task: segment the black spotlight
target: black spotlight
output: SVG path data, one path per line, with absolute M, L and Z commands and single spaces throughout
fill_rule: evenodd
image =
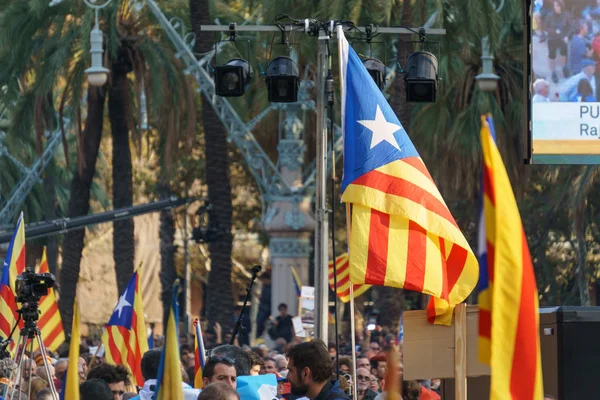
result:
M 437 76 L 438 64 L 437 58 L 431 52 L 419 51 L 412 54 L 408 57 L 405 70 L 406 96 L 408 102 L 435 102 L 438 78 Z
M 268 64 L 266 75 L 266 81 L 268 92 L 268 98 L 269 102 L 282 103 L 291 103 L 297 101 L 299 84 L 300 84 L 299 71 L 296 63 L 291 58 L 282 56 L 274 59 Z
M 251 65 L 246 60 L 240 59 L 232 59 L 225 64 L 215 67 L 215 77 L 216 95 L 224 97 L 233 97 L 242 96 L 245 92 L 249 85 L 252 77 L 253 71 Z
M 386 68 L 384 64 L 380 60 L 373 58 L 368 58 L 363 60 L 363 64 L 375 82 L 377 86 L 380 90 L 383 90 L 385 86 L 386 74 Z

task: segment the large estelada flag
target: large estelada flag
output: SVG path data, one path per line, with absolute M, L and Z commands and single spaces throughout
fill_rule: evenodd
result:
M 18 275 L 24 272 L 25 268 L 25 224 L 22 212 L 21 214 L 8 248 L 0 280 L 0 336 L 5 339 L 10 335 L 11 330 L 17 319 L 17 305 L 15 297 L 15 280 Z M 16 342 L 20 332 L 17 326 L 12 338 Z
M 350 243 L 350 259 L 351 279 L 354 284 L 367 284 L 397 287 L 432 295 L 428 311 L 430 323 L 451 324 L 454 305 L 464 301 L 474 288 L 478 278 L 477 260 L 464 236 L 455 221 L 422 160 L 396 116 L 355 52 L 344 37 L 342 28 L 338 26 L 342 109 L 342 126 L 344 138 L 344 174 L 342 184 L 342 201 L 352 204 L 352 225 Z
M 331 290 L 335 291 L 334 273 L 337 274 L 337 294 L 341 301 L 345 303 L 350 301 L 350 266 L 348 253 L 344 253 L 336 258 L 335 272 L 334 269 L 333 261 L 330 261 L 328 265 L 329 283 Z M 368 290 L 372 286 L 365 284 L 353 284 L 353 296 L 356 298 Z
M 479 284 L 480 315 L 484 316 L 480 328 L 479 355 L 480 361 L 491 366 L 491 383 L 490 398 L 494 400 L 525 400 L 542 399 L 543 391 L 539 332 L 538 295 L 535 277 L 527 242 L 517 205 L 507 173 L 493 136 L 493 122 L 491 116 L 482 117 L 481 139 L 484 163 L 483 168 L 483 200 L 484 222 L 480 225 L 485 232 L 487 249 L 481 268 L 488 270 L 481 274 L 483 279 L 488 281 Z
M 133 383 L 139 386 L 143 386 L 144 382 L 141 369 L 141 361 L 144 353 L 148 351 L 148 343 L 146 333 L 146 328 L 141 291 L 141 282 L 140 271 L 139 267 L 130 280 L 124 292 L 120 297 L 111 317 L 106 325 L 102 340 L 104 346 L 106 359 L 108 363 L 116 365 L 123 365 L 129 369 L 133 378 Z
M 41 332 L 44 344 L 46 348 L 54 352 L 65 340 L 65 336 L 60 312 L 59 311 L 54 288 L 50 288 L 47 296 L 42 297 L 39 302 L 39 308 L 40 314 L 38 322 L 38 326 Z M 49 273 L 49 268 L 46 253 L 46 248 L 44 248 L 42 257 L 39 268 L 39 273 Z M 34 342 L 34 347 L 37 348 L 37 342 Z

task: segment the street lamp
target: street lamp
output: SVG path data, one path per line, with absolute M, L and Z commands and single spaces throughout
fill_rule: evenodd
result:
M 474 77 L 477 81 L 479 89 L 485 92 L 493 92 L 497 89 L 498 81 L 500 77 L 494 73 L 493 62 L 494 57 L 490 50 L 489 41 L 489 37 L 485 36 L 482 40 L 482 73 Z M 500 0 L 500 4 L 496 7 L 493 0 L 490 0 L 496 14 L 500 12 L 504 6 L 505 0 Z
M 91 66 L 84 71 L 88 76 L 88 83 L 92 86 L 103 86 L 107 81 L 109 70 L 103 66 L 103 33 L 100 29 L 98 19 L 99 10 L 104 8 L 110 4 L 112 0 L 108 0 L 104 3 L 100 4 L 96 4 L 98 0 L 83 0 L 86 5 L 95 11 L 95 24 L 90 33 L 90 39 L 91 47 L 90 51 L 91 55 Z M 48 5 L 52 7 L 60 4 L 64 0 L 52 0 Z
M 490 53 L 489 44 L 489 39 L 487 36 L 482 39 L 482 72 L 474 78 L 478 81 L 477 82 L 480 90 L 487 92 L 493 92 L 497 89 L 498 81 L 500 77 L 494 73 L 493 62 L 494 56 Z

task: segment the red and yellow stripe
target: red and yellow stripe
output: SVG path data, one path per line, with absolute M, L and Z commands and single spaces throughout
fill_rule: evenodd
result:
M 493 281 L 491 303 L 490 361 L 491 373 L 491 399 L 508 399 L 521 400 L 542 399 L 543 391 L 539 335 L 538 296 L 532 263 L 514 194 L 501 157 L 492 137 L 488 121 L 482 116 L 481 138 L 484 160 L 484 186 L 487 199 L 484 203 L 484 211 L 488 240 L 494 252 L 487 254 L 492 266 L 490 277 Z
M 397 287 L 426 293 L 432 296 L 428 312 L 430 323 L 450 325 L 454 305 L 464 301 L 476 285 L 478 277 L 478 267 L 477 260 L 464 236 L 455 221 L 421 159 L 413 157 L 395 161 L 365 174 L 348 186 L 343 195 L 343 201 L 353 203 L 350 251 L 351 281 L 355 284 L 370 284 Z
M 345 253 L 337 257 L 336 261 L 337 283 L 337 294 L 341 301 L 345 303 L 350 301 L 350 267 L 348 253 Z M 354 298 L 356 298 L 368 290 L 372 286 L 365 284 L 355 284 L 353 287 L 353 292 Z M 330 261 L 328 265 L 329 277 L 329 283 L 331 290 L 335 291 L 334 280 L 334 272 L 333 261 Z
M 56 296 L 53 288 L 50 288 L 47 296 L 41 298 L 39 304 L 40 316 L 38 322 L 38 326 L 41 332 L 45 347 L 52 351 L 56 351 L 61 344 L 65 341 L 65 336 L 63 328 L 61 316 L 58 307 Z M 46 249 L 44 248 L 42 257 L 39 268 L 39 273 L 49 273 L 49 268 L 46 253 Z M 37 342 L 35 342 L 35 346 L 37 349 Z

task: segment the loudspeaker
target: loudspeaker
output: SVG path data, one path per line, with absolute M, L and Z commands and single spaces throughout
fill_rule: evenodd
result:
M 600 376 L 600 307 L 566 307 L 540 308 L 540 336 L 544 385 L 545 393 L 553 396 L 558 400 L 574 400 L 598 398 L 598 380 Z

